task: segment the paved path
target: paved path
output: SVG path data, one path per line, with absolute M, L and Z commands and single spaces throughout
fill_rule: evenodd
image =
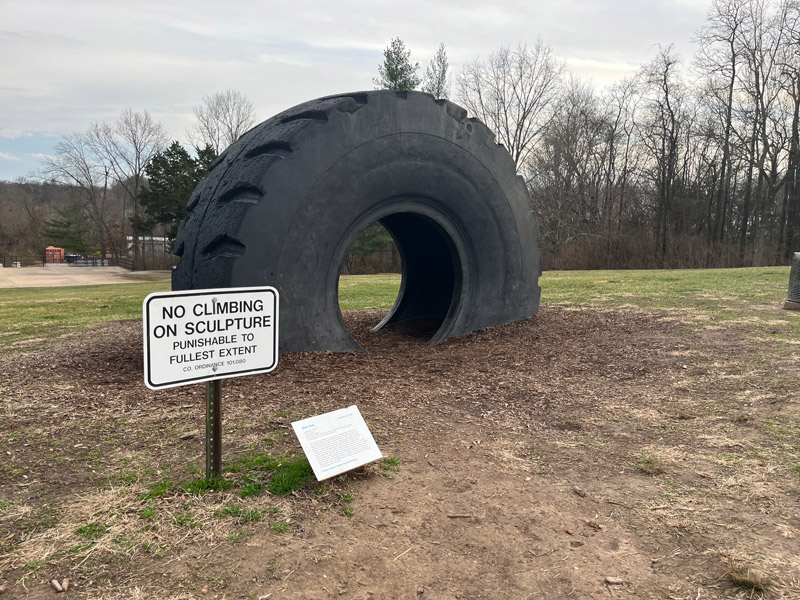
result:
M 41 287 L 52 287 L 128 283 L 146 280 L 169 280 L 170 275 L 169 271 L 145 271 L 133 273 L 120 267 L 71 267 L 66 264 L 48 264 L 43 267 L 37 266 L 18 268 L 0 268 L 0 288 Z

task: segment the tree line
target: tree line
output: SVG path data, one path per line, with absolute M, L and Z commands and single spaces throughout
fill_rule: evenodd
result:
M 177 141 L 170 142 L 165 129 L 146 111 L 123 110 L 115 122 L 92 123 L 85 131 L 64 135 L 56 145 L 54 155 L 41 158 L 39 170 L 29 179 L 12 183 L 0 183 L 0 206 L 5 217 L 0 223 L 0 260 L 42 261 L 45 245 L 52 244 L 83 255 L 131 261 L 136 268 L 164 268 L 173 262 L 169 254 L 179 224 L 186 216 L 186 204 L 194 188 L 219 154 L 256 122 L 252 103 L 239 92 L 229 90 L 204 97 L 201 105 L 194 108 L 195 122 L 188 134 L 193 145 L 188 150 Z
M 800 154 L 798 135 L 800 111 L 800 2 L 796 0 L 714 0 L 706 19 L 695 35 L 696 55 L 685 60 L 670 46 L 656 46 L 653 57 L 633 75 L 599 92 L 573 75 L 544 42 L 502 48 L 463 67 L 456 75 L 454 100 L 493 129 L 497 142 L 505 146 L 528 185 L 541 230 L 540 240 L 545 268 L 620 268 L 719 267 L 785 264 L 800 246 Z M 378 83 L 391 90 L 397 81 L 412 88 L 418 86 L 417 67 L 399 39 L 387 48 Z M 426 81 L 447 82 L 441 97 L 448 97 L 447 59 L 442 45 L 440 68 L 426 73 Z M 391 73 L 402 74 L 392 82 Z
M 545 42 L 501 48 L 464 66 L 451 78 L 445 45 L 440 45 L 423 75 L 399 37 L 389 43 L 373 83 L 377 89 L 421 89 L 439 98 L 451 98 L 492 129 L 526 181 L 539 222 L 544 268 L 625 268 L 714 267 L 785 264 L 800 244 L 800 0 L 714 0 L 704 23 L 696 31 L 694 57 L 682 58 L 669 46 L 655 46 L 652 58 L 631 76 L 600 91 L 573 75 Z M 86 132 L 63 137 L 54 158 L 43 160 L 39 183 L 0 185 L 0 202 L 14 206 L 13 217 L 0 222 L 0 254 L 14 246 L 72 234 L 100 252 L 124 253 L 127 239 L 150 235 L 173 239 L 192 189 L 217 155 L 255 122 L 251 103 L 235 91 L 204 98 L 195 113 L 191 153 L 174 141 L 169 147 L 162 128 L 144 112 L 124 111 L 115 124 L 93 124 Z M 353 270 L 398 268 L 390 236 L 374 225 L 356 243 L 346 265 Z M 38 233 L 33 236 L 18 235 L 26 223 Z
M 557 91 L 551 110 L 544 114 L 529 154 L 516 164 L 527 179 L 543 231 L 542 246 L 552 267 L 576 263 L 589 267 L 699 267 L 785 264 L 800 246 L 800 166 L 798 150 L 798 120 L 800 105 L 800 4 L 795 0 L 714 0 L 705 24 L 696 33 L 697 53 L 686 65 L 671 46 L 658 47 L 653 58 L 634 75 L 598 95 L 591 87 L 567 75 L 551 84 Z M 513 53 L 517 61 L 525 59 L 525 49 Z M 538 47 L 532 57 L 542 56 Z

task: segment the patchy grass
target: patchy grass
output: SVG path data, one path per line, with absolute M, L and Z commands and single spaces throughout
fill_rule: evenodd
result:
M 272 523 L 271 527 L 274 532 L 278 534 L 283 534 L 287 532 L 288 526 L 287 522 L 283 520 L 279 520 Z
M 249 452 L 238 457 L 224 469 L 228 473 L 236 474 L 240 477 L 239 496 L 245 498 L 259 495 L 266 491 L 274 495 L 283 496 L 301 488 L 314 480 L 313 472 L 307 459 L 286 455 L 275 457 L 265 453 Z
M 246 478 L 238 493 L 241 498 L 248 498 L 261 495 L 265 492 L 265 487 L 263 483 L 259 481 L 254 481 Z
M 15 342 L 42 337 L 53 338 L 95 323 L 129 319 L 141 319 L 143 299 L 150 293 L 169 290 L 171 284 L 167 281 L 139 283 L 47 288 L 22 288 L 0 289 L 0 337 L 3 341 L 2 348 L 8 350 Z
M 175 484 L 173 482 L 166 480 L 161 480 L 151 485 L 150 489 L 143 495 L 143 499 L 150 499 L 157 498 L 163 496 L 174 487 Z
M 237 521 L 244 524 L 256 522 L 262 520 L 263 516 L 260 510 L 253 508 L 248 509 L 236 504 L 227 504 L 222 509 L 215 511 L 214 516 L 221 517 L 235 517 Z
M 399 457 L 395 456 L 389 456 L 384 458 L 383 458 L 380 464 L 382 469 L 387 471 L 391 471 L 398 472 L 399 470 L 400 461 Z
M 92 522 L 75 529 L 75 533 L 86 540 L 95 541 L 99 539 L 108 532 L 108 526 L 103 523 Z
M 666 470 L 663 462 L 646 454 L 643 453 L 634 464 L 635 468 L 641 472 L 650 475 L 659 475 L 665 473 Z
M 187 527 L 194 528 L 200 526 L 200 523 L 195 520 L 195 516 L 193 512 L 189 511 L 185 511 L 174 515 L 173 520 L 175 525 L 179 527 Z
M 233 543 L 237 543 L 235 542 L 241 541 L 250 537 L 254 534 L 254 531 L 250 530 L 243 529 L 235 532 L 231 534 L 227 537 L 227 541 Z
M 212 477 L 208 479 L 204 478 L 195 478 L 183 486 L 184 491 L 191 494 L 203 494 L 212 491 L 220 491 L 228 489 L 234 486 L 233 482 L 224 479 L 220 477 Z

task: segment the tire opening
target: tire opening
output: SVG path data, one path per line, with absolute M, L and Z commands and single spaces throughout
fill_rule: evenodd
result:
M 372 330 L 376 331 L 389 326 L 400 333 L 438 343 L 437 335 L 455 303 L 455 290 L 460 288 L 461 274 L 455 245 L 444 229 L 431 218 L 412 212 L 399 212 L 382 217 L 379 222 L 393 238 L 401 258 L 401 282 L 395 303 L 387 315 Z

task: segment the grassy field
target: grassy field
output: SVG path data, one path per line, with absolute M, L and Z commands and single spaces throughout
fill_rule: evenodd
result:
M 788 289 L 788 266 L 736 269 L 636 271 L 557 271 L 544 273 L 540 280 L 543 303 L 570 306 L 618 307 L 625 306 L 652 309 L 674 309 L 689 308 L 702 311 L 708 323 L 721 320 L 764 319 L 764 312 L 757 309 L 764 305 L 781 306 Z M 61 334 L 98 322 L 141 318 L 141 303 L 148 293 L 169 290 L 169 282 L 141 282 L 128 284 L 51 288 L 0 289 L 0 337 L 6 345 L 23 340 Z M 367 308 L 391 308 L 401 282 L 398 274 L 342 276 L 339 291 L 341 310 L 357 310 Z M 800 324 L 795 324 L 795 331 L 800 333 Z
M 23 340 L 61 334 L 99 322 L 141 318 L 143 298 L 152 292 L 169 290 L 170 282 L 145 282 L 137 283 L 68 287 L 0 289 L 0 340 L 4 341 L 4 346 Z
M 633 307 L 645 309 L 660 309 L 692 312 L 692 322 L 699 326 L 717 326 L 722 322 L 739 322 L 751 324 L 764 335 L 781 337 L 787 334 L 794 337 L 800 333 L 800 322 L 791 311 L 777 310 L 782 307 L 788 292 L 789 267 L 757 267 L 752 268 L 693 270 L 572 271 L 557 271 L 545 273 L 540 281 L 543 303 L 575 307 Z M 782 336 L 775 333 L 773 325 L 778 321 L 789 323 Z
M 763 304 L 782 302 L 787 295 L 789 267 L 757 267 L 736 269 L 644 270 L 554 271 L 544 273 L 540 281 L 543 292 L 543 302 L 577 305 L 618 305 L 630 304 L 643 308 L 680 308 L 688 303 L 695 307 L 706 304 L 717 306 L 729 301 Z
M 339 287 L 339 301 L 341 310 L 356 310 L 370 308 L 391 308 L 397 295 L 400 284 L 400 276 L 396 274 L 381 274 L 379 275 L 350 275 L 341 277 Z

